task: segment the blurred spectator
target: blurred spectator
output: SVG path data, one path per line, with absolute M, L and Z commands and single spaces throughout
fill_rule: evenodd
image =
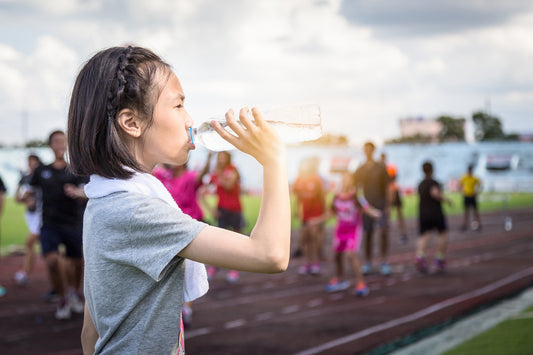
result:
M 380 236 L 381 262 L 380 271 L 382 275 L 388 275 L 392 272 L 388 262 L 388 225 L 389 203 L 388 194 L 389 178 L 384 165 L 374 160 L 374 154 L 375 148 L 374 144 L 367 141 L 364 145 L 364 152 L 366 159 L 365 163 L 358 167 L 354 175 L 356 187 L 362 186 L 363 191 L 363 195 L 370 205 L 380 211 L 381 217 L 377 220 L 377 224 L 381 231 Z M 363 223 L 366 261 L 362 268 L 364 274 L 370 273 L 372 269 L 373 239 L 374 227 L 376 220 L 366 215 L 363 215 Z
M 54 289 L 59 297 L 57 308 L 55 315 L 57 319 L 70 319 L 71 312 L 83 313 L 84 307 L 80 289 L 83 269 L 82 248 L 82 216 L 83 208 L 79 203 L 86 200 L 82 185 L 87 182 L 86 178 L 76 176 L 68 171 L 65 159 L 66 145 L 66 137 L 62 131 L 53 131 L 49 137 L 48 144 L 54 154 L 55 160 L 49 165 L 37 167 L 30 182 L 33 187 L 40 188 L 42 192 L 42 225 L 40 235 L 42 251 L 47 267 L 49 276 Z M 66 290 L 61 273 L 59 247 L 60 243 L 65 246 L 66 256 Z
M 29 276 L 33 268 L 35 256 L 35 252 L 34 247 L 39 238 L 42 219 L 42 194 L 40 189 L 31 189 L 30 182 L 34 172 L 42 163 L 39 157 L 33 154 L 28 156 L 28 171 L 24 173 L 19 182 L 15 196 L 17 202 L 25 204 L 26 208 L 24 217 L 29 233 L 26 239 L 25 244 L 26 250 L 23 261 L 22 269 L 16 272 L 14 278 L 16 282 L 19 286 L 27 286 L 29 281 Z
M 419 199 L 419 231 L 420 235 L 417 241 L 415 265 L 419 272 L 426 274 L 428 271 L 428 265 L 425 254 L 428 242 L 434 229 L 439 232 L 438 239 L 437 252 L 435 256 L 435 265 L 438 272 L 444 272 L 446 269 L 445 255 L 447 247 L 447 226 L 445 217 L 441 206 L 443 201 L 448 202 L 451 206 L 451 201 L 443 195 L 441 185 L 433 179 L 433 165 L 429 162 L 425 162 L 422 167 L 425 177 L 418 187 Z
M 464 212 L 463 223 L 461 229 L 462 231 L 466 231 L 468 229 L 470 210 L 472 210 L 473 214 L 473 220 L 471 224 L 472 230 L 481 230 L 481 222 L 477 204 L 477 196 L 480 191 L 482 186 L 481 181 L 477 177 L 473 175 L 473 165 L 468 165 L 467 173 L 462 176 L 460 180 L 461 188 L 464 200 Z
M 296 197 L 298 206 L 297 210 L 298 216 L 302 224 L 300 231 L 300 243 L 305 259 L 305 263 L 299 269 L 300 274 L 320 274 L 320 255 L 322 247 L 324 229 L 325 211 L 325 193 L 322 180 L 318 174 L 318 160 L 315 158 L 307 158 L 302 161 L 300 165 L 299 173 L 293 185 L 293 192 Z

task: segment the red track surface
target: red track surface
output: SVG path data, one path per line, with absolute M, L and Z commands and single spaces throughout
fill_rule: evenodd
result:
M 510 295 L 533 284 L 533 212 L 529 210 L 512 211 L 514 229 L 508 233 L 503 230 L 503 216 L 497 213 L 483 215 L 484 231 L 463 233 L 458 232 L 459 219 L 449 219 L 450 239 L 448 258 L 449 271 L 444 275 L 419 276 L 412 266 L 415 225 L 414 221 L 408 221 L 410 240 L 407 246 L 399 246 L 394 231 L 391 237 L 391 260 L 394 273 L 387 278 L 374 273 L 367 278 L 371 292 L 367 298 L 356 298 L 348 291 L 331 294 L 325 292 L 324 287 L 333 271 L 329 246 L 325 246 L 326 259 L 321 276 L 301 276 L 296 273 L 302 259 L 292 259 L 288 271 L 279 275 L 260 275 L 243 273 L 241 285 L 227 285 L 224 280 L 225 272 L 220 272 L 212 283 L 210 292 L 194 304 L 195 313 L 192 327 L 185 332 L 187 354 L 354 354 L 367 352 L 377 347 L 460 316 L 482 305 Z M 0 299 L 0 354 L 81 354 L 79 340 L 82 318 L 79 314 L 68 321 L 56 321 L 53 317 L 54 305 L 40 300 L 49 287 L 42 261 L 39 261 L 29 287 L 19 289 L 11 278 L 21 263 L 20 255 L 0 258 L 0 283 L 7 288 L 8 294 Z

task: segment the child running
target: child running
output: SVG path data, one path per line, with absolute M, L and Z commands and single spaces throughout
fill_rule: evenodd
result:
M 76 174 L 91 175 L 86 190 L 88 197 L 83 234 L 85 265 L 85 290 L 86 302 L 82 341 L 84 354 L 184 354 L 183 330 L 179 312 L 185 299 L 191 300 L 205 293 L 206 273 L 199 268 L 198 262 L 226 268 L 252 272 L 273 273 L 284 271 L 288 265 L 290 244 L 290 206 L 284 147 L 275 131 L 266 123 L 258 109 L 252 109 L 253 121 L 247 108 L 240 109 L 238 123 L 231 109 L 226 114 L 226 120 L 235 135 L 229 133 L 216 122 L 212 122 L 217 133 L 240 150 L 253 156 L 263 167 L 263 197 L 257 222 L 249 237 L 238 233 L 207 225 L 183 213 L 160 181 L 150 174 L 156 164 L 184 165 L 194 147 L 188 132 L 194 123 L 184 106 L 185 95 L 180 82 L 169 65 L 148 49 L 129 46 L 105 49 L 95 54 L 83 67 L 76 80 L 70 103 L 68 125 L 68 145 L 72 169 Z
M 428 273 L 428 265 L 426 259 L 426 249 L 433 230 L 437 230 L 439 234 L 438 241 L 437 252 L 435 258 L 435 265 L 439 273 L 445 272 L 446 268 L 445 256 L 447 245 L 447 229 L 446 220 L 442 208 L 442 201 L 447 202 L 451 205 L 451 200 L 444 196 L 440 185 L 437 181 L 433 179 L 433 165 L 429 162 L 424 162 L 422 167 L 425 177 L 418 187 L 419 199 L 419 229 L 420 235 L 417 241 L 415 265 L 418 271 L 423 274 Z
M 332 278 L 326 287 L 326 291 L 333 292 L 344 290 L 350 287 L 350 282 L 344 279 L 343 260 L 343 256 L 346 254 L 351 264 L 356 280 L 354 294 L 358 296 L 365 296 L 369 294 L 369 290 L 364 281 L 358 256 L 361 238 L 362 220 L 362 213 L 365 213 L 375 218 L 379 218 L 381 215 L 379 211 L 371 207 L 363 198 L 359 199 L 356 193 L 352 175 L 346 171 L 342 178 L 340 191 L 334 197 L 332 204 L 332 211 L 337 217 L 337 225 L 335 229 L 333 248 L 335 257 L 336 276 Z

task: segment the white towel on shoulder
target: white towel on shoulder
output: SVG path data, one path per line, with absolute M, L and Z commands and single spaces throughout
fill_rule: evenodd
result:
M 105 196 L 117 192 L 133 192 L 161 199 L 171 206 L 180 209 L 168 191 L 160 181 L 150 174 L 146 173 L 135 172 L 133 176 L 128 180 L 120 179 L 111 179 L 96 175 L 91 175 L 89 183 L 83 187 L 88 198 L 96 198 Z M 186 258 L 185 263 L 184 298 L 184 302 L 190 302 L 202 296 L 207 292 L 209 287 L 206 270 L 203 264 L 187 259 Z

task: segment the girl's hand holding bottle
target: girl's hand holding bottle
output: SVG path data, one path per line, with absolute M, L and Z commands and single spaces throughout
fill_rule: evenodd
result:
M 211 123 L 216 132 L 223 138 L 243 152 L 249 154 L 255 158 L 259 163 L 265 167 L 271 164 L 278 164 L 285 161 L 285 147 L 275 130 L 265 121 L 262 115 L 257 108 L 252 108 L 253 123 L 250 116 L 250 110 L 247 108 L 242 108 L 239 113 L 239 119 L 240 123 L 235 119 L 233 110 L 229 110 L 225 116 L 228 126 L 235 132 L 236 136 L 230 133 L 222 127 L 218 121 L 213 120 Z

